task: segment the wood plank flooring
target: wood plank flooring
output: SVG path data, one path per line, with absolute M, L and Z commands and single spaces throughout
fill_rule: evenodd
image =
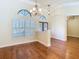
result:
M 72 37 L 68 37 L 67 46 L 67 48 L 66 59 L 79 59 L 79 38 Z
M 55 39 L 52 40 L 52 46 L 51 47 L 54 52 L 63 57 L 63 59 L 75 59 L 79 59 L 79 38 L 73 37 L 68 37 L 67 40 L 67 42 L 65 42 Z M 64 57 L 65 57 L 66 58 L 64 58 Z
M 0 59 L 61 59 L 59 56 L 54 53 L 53 52 L 52 50 L 44 46 L 38 42 L 34 42 L 32 43 L 24 44 L 10 47 L 1 48 L 0 51 Z
M 55 53 L 60 56 L 61 56 L 61 59 L 65 59 L 66 53 L 66 43 L 67 42 L 56 39 L 52 38 L 51 42 L 52 42 L 50 49 Z
M 66 42 L 65 42 L 58 40 L 52 39 L 51 43 L 52 41 L 52 45 L 48 48 L 38 42 L 28 43 L 14 46 L 2 48 L 0 48 L 0 59 L 79 59 L 79 39 L 78 38 L 68 37 L 68 40 L 67 45 L 66 47 Z

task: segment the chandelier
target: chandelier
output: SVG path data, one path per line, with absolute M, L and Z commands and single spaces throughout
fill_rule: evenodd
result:
M 34 7 L 30 10 L 30 12 L 33 16 L 40 15 L 41 15 L 41 13 L 42 9 L 38 7 L 37 0 L 35 2 L 35 3 Z
M 36 16 L 38 16 L 42 15 L 42 9 L 40 8 L 39 7 L 37 0 L 35 0 L 35 5 L 34 6 L 30 11 L 31 15 Z M 50 9 L 51 5 L 49 1 L 47 5 L 47 15 L 50 15 Z

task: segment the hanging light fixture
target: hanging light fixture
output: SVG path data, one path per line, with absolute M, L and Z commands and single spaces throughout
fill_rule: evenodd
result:
M 39 7 L 37 0 L 35 0 L 35 5 L 34 6 L 30 11 L 30 13 L 34 16 L 39 15 L 37 16 L 42 15 L 41 11 L 42 13 L 42 9 L 40 8 Z M 50 15 L 50 6 L 51 8 L 50 0 L 47 5 L 47 14 Z
M 48 9 L 48 15 L 50 15 L 50 9 L 51 5 L 50 4 L 47 5 L 48 7 L 47 11 Z
M 33 16 L 40 15 L 41 15 L 41 13 L 42 9 L 38 7 L 37 0 L 35 0 L 35 4 L 33 8 L 32 7 L 32 11 L 31 9 L 30 12 Z

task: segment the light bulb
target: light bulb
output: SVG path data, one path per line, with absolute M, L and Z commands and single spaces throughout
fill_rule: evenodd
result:
M 43 9 L 39 8 L 39 12 L 43 11 L 41 10 Z
M 33 10 L 34 11 L 37 9 L 34 7 Z
M 29 11 L 32 12 L 32 10 Z

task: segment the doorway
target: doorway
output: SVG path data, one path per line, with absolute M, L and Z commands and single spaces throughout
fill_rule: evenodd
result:
M 76 59 L 77 59 L 79 55 L 78 53 L 79 51 L 79 16 L 68 16 L 67 19 L 67 56 L 66 54 L 67 59 L 73 59 L 71 58 Z

